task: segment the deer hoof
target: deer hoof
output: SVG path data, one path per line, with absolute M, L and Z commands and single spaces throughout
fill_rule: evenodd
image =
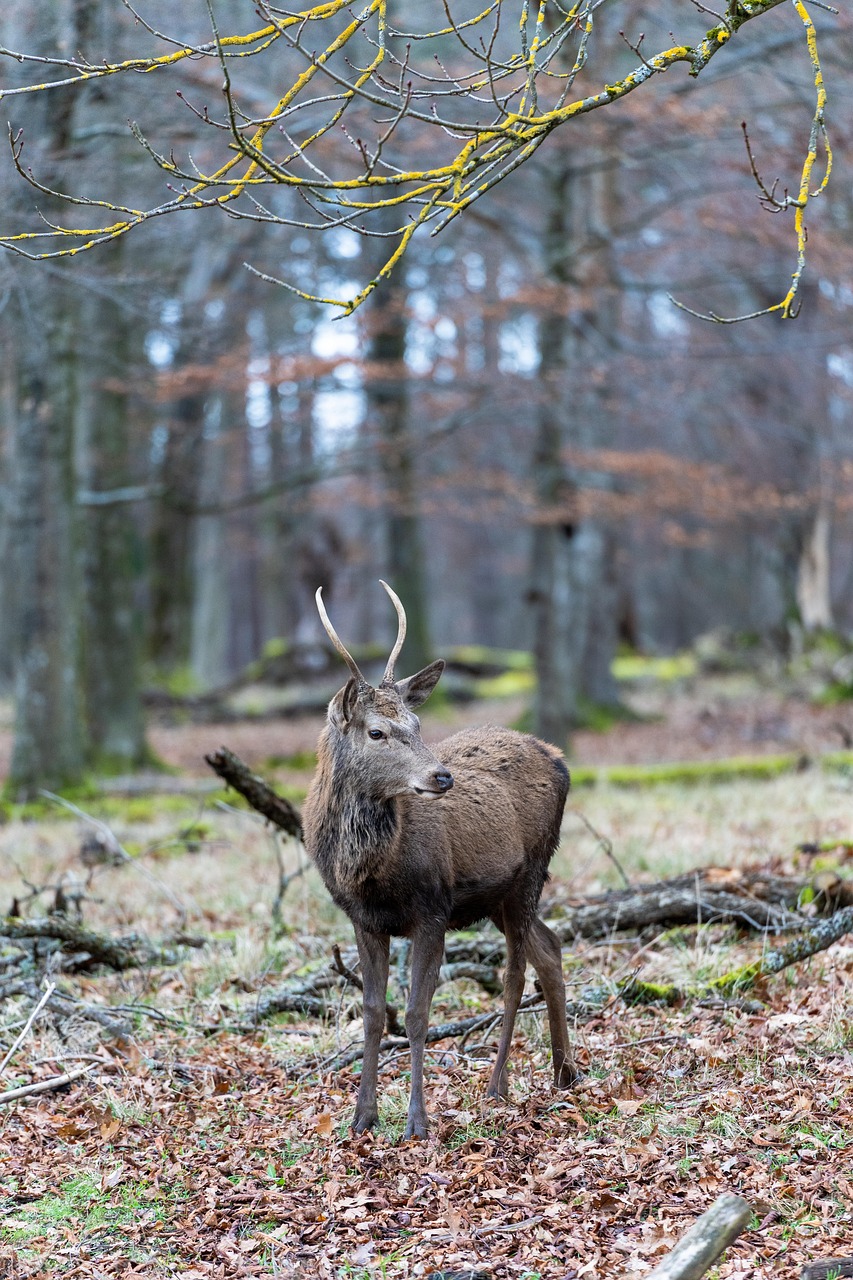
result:
M 573 1062 L 565 1061 L 559 1067 L 555 1067 L 554 1082 L 555 1089 L 567 1089 L 575 1087 L 585 1078 L 584 1073 L 579 1070 Z
M 408 1117 L 404 1138 L 405 1141 L 413 1137 L 423 1139 L 427 1137 L 429 1132 L 429 1127 L 426 1115 Z
M 378 1110 L 369 1110 L 361 1111 L 357 1109 L 351 1123 L 351 1127 L 355 1133 L 361 1133 L 369 1130 L 375 1127 L 378 1122 Z
M 504 1071 L 497 1079 L 493 1076 L 490 1080 L 486 1092 L 488 1097 L 500 1101 L 506 1101 L 509 1096 L 509 1090 L 508 1077 Z

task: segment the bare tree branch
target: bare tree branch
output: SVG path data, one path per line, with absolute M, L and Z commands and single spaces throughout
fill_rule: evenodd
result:
M 292 13 L 261 0 L 256 7 L 265 25 L 246 33 L 221 33 L 213 0 L 207 0 L 212 40 L 198 44 L 182 43 L 142 21 L 147 32 L 170 49 L 163 54 L 120 61 L 38 57 L 2 47 L 0 53 L 26 67 L 60 69 L 61 77 L 0 90 L 0 98 L 74 87 L 105 77 L 172 72 L 190 59 L 213 60 L 221 71 L 225 116 L 219 121 L 187 104 L 196 121 L 230 140 L 221 161 L 203 169 L 157 151 L 137 124 L 130 126 L 138 142 L 167 177 L 172 196 L 154 207 L 140 208 L 47 188 L 22 161 L 22 133 L 10 135 L 11 156 L 21 178 L 43 193 L 106 212 L 102 227 L 54 226 L 0 236 L 0 246 L 33 259 L 62 257 L 118 239 L 150 219 L 213 207 L 233 217 L 318 229 L 345 224 L 366 235 L 379 211 L 399 210 L 394 247 L 374 277 L 348 298 L 322 296 L 258 272 L 304 297 L 353 312 L 396 267 L 414 236 L 428 226 L 434 236 L 535 155 L 552 133 L 595 111 L 615 105 L 682 62 L 696 79 L 747 23 L 776 9 L 783 0 L 729 0 L 720 13 L 696 4 L 717 21 L 697 43 L 678 42 L 647 55 L 634 43 L 638 66 L 572 99 L 594 41 L 594 16 L 603 0 L 579 0 L 571 6 L 525 5 L 513 35 L 501 22 L 502 0 L 495 0 L 473 17 L 457 22 L 447 2 L 440 27 L 406 32 L 389 21 L 386 0 L 368 0 L 357 10 L 346 0 L 329 0 Z M 825 122 L 826 97 L 814 26 L 803 0 L 792 0 L 804 30 L 817 99 L 797 195 L 785 198 L 784 207 L 793 209 L 798 261 L 784 299 L 756 314 L 796 315 L 807 240 L 805 215 L 809 202 L 825 190 L 833 166 Z M 242 60 L 261 57 L 281 41 L 303 64 L 267 111 L 243 110 L 235 74 Z M 290 209 L 271 211 L 259 198 L 265 187 L 304 197 L 318 220 L 294 217 Z M 421 156 L 425 139 L 441 157 L 412 168 L 412 155 Z M 821 144 L 826 168 L 814 190 L 811 183 Z M 721 324 L 745 318 L 690 312 Z M 333 134 L 349 140 L 343 151 L 330 145 Z M 455 59 L 446 56 L 448 42 L 456 41 Z

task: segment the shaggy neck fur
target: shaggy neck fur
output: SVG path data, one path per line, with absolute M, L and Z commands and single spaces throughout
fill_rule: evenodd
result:
M 334 726 L 328 726 L 320 753 L 321 761 L 325 760 L 320 781 L 324 802 L 320 807 L 321 814 L 314 855 L 322 871 L 329 870 L 339 886 L 353 889 L 369 878 L 379 878 L 392 862 L 400 844 L 401 824 L 397 799 L 384 800 L 364 794 L 364 779 L 360 777 L 346 735 Z

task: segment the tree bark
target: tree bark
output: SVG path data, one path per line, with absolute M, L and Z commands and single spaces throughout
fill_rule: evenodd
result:
M 14 504 L 11 533 L 15 569 L 13 606 L 15 622 L 15 737 L 9 782 L 12 795 L 31 798 L 42 786 L 54 790 L 80 782 L 85 762 L 84 735 L 78 676 L 80 597 L 76 559 L 73 453 L 74 292 L 67 274 L 35 265 L 22 272 L 16 292 L 18 401 L 14 449 Z
M 153 662 L 164 671 L 180 668 L 189 658 L 192 589 L 193 509 L 198 499 L 199 461 L 204 423 L 204 397 L 188 393 L 173 403 L 164 453 L 155 480 L 163 485 L 163 495 L 156 505 L 150 540 L 149 626 L 148 649 Z
M 220 688 L 227 679 L 229 671 L 228 650 L 230 607 L 226 528 L 226 516 L 217 512 L 199 514 L 194 521 L 192 561 L 192 595 L 190 665 L 195 684 L 203 691 Z M 222 421 L 224 414 L 224 399 L 220 394 L 209 401 L 204 412 L 204 428 L 199 446 L 200 462 L 198 489 L 201 505 L 215 504 L 224 492 L 227 474 L 225 442 Z
M 73 283 L 80 269 L 16 260 L 9 265 L 11 292 L 9 309 L 15 388 L 15 408 L 11 465 L 11 516 L 9 530 L 13 562 L 11 611 L 13 620 L 15 736 L 8 788 L 13 795 L 30 798 L 41 787 L 59 788 L 80 781 L 86 757 L 78 678 L 80 596 L 76 557 L 77 532 L 74 503 L 73 437 L 78 294 Z M 48 101 L 27 103 L 25 121 L 40 142 L 30 160 L 47 186 L 61 188 L 73 115 L 73 100 L 59 89 Z M 46 53 L 62 47 L 76 48 L 77 23 L 85 6 L 72 14 L 59 4 L 47 4 L 36 10 L 3 13 L 2 39 L 25 39 L 33 52 Z M 38 197 L 42 218 L 62 220 L 57 201 L 49 196 Z M 11 126 L 14 130 L 24 115 L 23 99 L 11 107 Z M 16 188 L 14 200 L 19 207 L 32 202 L 32 193 Z M 27 31 L 15 31 L 16 22 Z
M 368 428 L 374 427 L 380 474 L 384 491 L 387 570 L 391 584 L 404 601 L 409 625 L 400 670 L 417 671 L 431 662 L 425 563 L 418 506 L 416 467 L 416 446 L 410 426 L 406 345 L 407 333 L 406 294 L 397 272 L 373 295 L 369 318 L 371 329 L 367 383 Z M 390 211 L 396 221 L 398 213 Z
M 76 407 L 80 488 L 85 497 L 81 516 L 83 612 L 83 690 L 91 763 L 97 768 L 123 771 L 143 764 L 147 757 L 140 687 L 140 626 L 135 597 L 137 566 L 141 560 L 131 504 L 105 501 L 111 491 L 131 484 L 127 381 L 130 359 L 129 323 L 120 271 L 119 249 L 108 255 L 109 272 L 103 279 L 103 289 L 89 290 L 81 298 L 79 332 L 98 359 L 88 361 L 84 350 L 78 358 L 80 388 Z
M 563 458 L 567 421 L 572 413 L 565 386 L 572 370 L 579 368 L 578 338 L 567 310 L 574 222 L 574 187 L 567 148 L 558 146 L 543 180 L 547 210 L 543 244 L 545 279 L 558 289 L 555 303 L 539 322 L 540 363 L 537 432 L 532 462 L 538 512 L 533 532 L 529 597 L 534 614 L 534 656 L 538 685 L 534 702 L 534 731 L 541 737 L 565 749 L 577 713 L 579 633 L 582 629 L 576 579 L 576 542 L 578 527 L 574 488 Z
M 88 263 L 77 293 L 75 439 L 78 478 L 82 603 L 82 685 L 90 764 L 100 769 L 125 771 L 143 764 L 147 758 L 140 686 L 141 642 L 136 595 L 142 558 L 133 504 L 123 500 L 110 500 L 110 492 L 134 486 L 129 398 L 133 324 L 136 317 L 136 294 L 126 277 L 124 240 L 117 240 Z M 100 183 L 105 195 L 120 202 L 126 195 L 132 140 L 114 127 L 124 114 L 117 83 L 91 84 L 75 97 L 73 169 Z M 104 0 L 76 0 L 73 8 L 75 49 L 90 51 L 114 46 L 122 23 L 114 7 Z

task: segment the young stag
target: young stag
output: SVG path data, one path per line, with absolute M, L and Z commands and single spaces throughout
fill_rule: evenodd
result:
M 404 680 L 395 680 L 394 668 L 406 634 L 406 614 L 395 592 L 382 582 L 398 613 L 398 635 L 379 686 L 371 687 L 332 627 L 318 588 L 316 602 L 324 627 L 352 676 L 331 701 L 318 749 L 318 768 L 303 810 L 304 842 L 334 900 L 353 921 L 360 956 L 364 994 L 364 1057 L 353 1127 L 358 1132 L 376 1125 L 378 1055 L 385 1019 L 390 935 L 411 938 L 411 985 L 405 1020 L 411 1051 L 411 1092 L 405 1136 L 425 1136 L 429 1129 L 423 1094 L 423 1058 L 430 1006 L 442 962 L 445 933 L 489 917 L 506 936 L 507 958 L 504 982 L 505 1013 L 497 1057 L 488 1087 L 490 1096 L 506 1096 L 506 1064 L 529 959 L 537 972 L 549 1016 L 555 1085 L 566 1088 L 579 1077 L 569 1045 L 560 947 L 556 937 L 537 916 L 539 898 L 558 839 L 570 775 L 558 750 L 531 736 L 496 727 L 465 730 L 440 743 L 434 755 L 423 743 L 415 709 L 430 696 L 445 666 L 440 660 Z

